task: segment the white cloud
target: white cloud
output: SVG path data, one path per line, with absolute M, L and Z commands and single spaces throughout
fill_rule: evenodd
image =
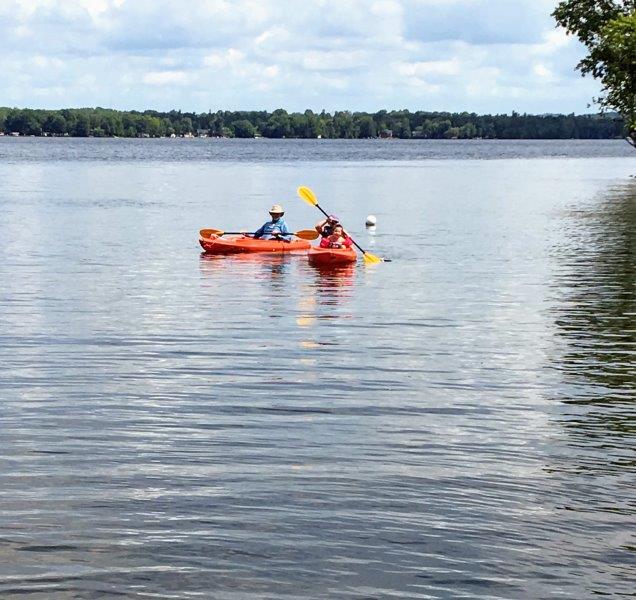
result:
M 208 67 L 223 68 L 230 66 L 236 66 L 244 60 L 245 54 L 241 51 L 230 47 L 228 50 L 214 53 L 208 55 L 203 58 L 203 64 Z
M 334 70 L 336 71 L 357 68 L 363 68 L 368 61 L 369 56 L 367 52 L 361 51 L 345 52 L 347 51 L 333 51 L 312 50 L 304 52 L 297 52 L 292 55 L 297 62 L 305 69 L 310 70 L 323 71 Z
M 28 62 L 35 67 L 42 69 L 60 69 L 64 67 L 64 61 L 60 60 L 59 58 L 43 56 L 44 55 L 34 55 Z
M 372 110 L 398 108 L 445 110 L 556 112 L 585 111 L 590 98 L 599 92 L 593 79 L 582 79 L 573 69 L 583 54 L 580 44 L 556 28 L 550 15 L 555 0 L 304 0 L 194 0 L 186 6 L 174 0 L 0 0 L 0 68 L 8 85 L 0 86 L 0 105 L 39 106 L 112 106 L 118 108 L 204 110 L 222 108 L 272 109 L 283 105 L 290 110 L 323 109 Z
M 459 72 L 459 62 L 456 58 L 451 60 L 447 60 L 403 63 L 399 63 L 396 67 L 400 74 L 410 77 L 420 77 L 430 75 L 457 75 Z
M 290 38 L 290 32 L 284 27 L 280 26 L 276 26 L 266 30 L 255 38 L 255 46 L 269 46 L 274 48 L 286 43 L 287 43 Z
M 553 75 L 550 69 L 544 65 L 539 63 L 534 65 L 533 70 L 537 76 L 542 78 L 551 79 Z
M 145 84 L 158 86 L 173 85 L 186 85 L 190 80 L 190 76 L 186 73 L 182 71 L 159 71 L 155 72 L 150 72 L 145 74 L 142 79 Z
M 565 47 L 570 45 L 574 45 L 574 39 L 570 36 L 562 29 L 555 29 L 544 32 L 543 37 L 543 43 L 538 46 L 535 50 L 540 53 L 549 54 L 559 51 Z

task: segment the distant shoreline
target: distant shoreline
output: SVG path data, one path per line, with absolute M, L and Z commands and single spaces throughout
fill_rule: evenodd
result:
M 583 142 L 608 141 L 625 142 L 625 137 L 591 138 L 462 138 L 412 138 L 404 139 L 396 138 L 386 139 L 377 137 L 373 138 L 267 138 L 260 136 L 253 138 L 244 138 L 213 136 L 202 137 L 198 136 L 187 137 L 183 136 L 132 137 L 118 136 L 82 136 L 60 135 L 21 135 L 15 136 L 0 132 L 0 139 L 35 139 L 42 140 L 46 139 L 57 140 L 114 140 L 137 141 L 146 140 L 150 141 L 169 140 L 199 140 L 206 139 L 212 141 L 233 141 L 260 140 L 294 142 L 309 141 L 321 142 L 328 141 L 357 142 L 368 142 L 379 141 L 389 143 L 403 141 L 407 142 L 422 141 L 446 143 L 455 141 L 468 142 L 540 142 L 579 141 Z
M 309 109 L 301 113 L 289 113 L 282 109 L 272 111 L 221 111 L 204 113 L 144 111 L 119 111 L 101 108 L 62 109 L 54 110 L 9 108 L 0 106 L 0 134 L 11 137 L 33 136 L 38 137 L 159 138 L 253 138 L 292 139 L 504 139 L 512 140 L 585 139 L 621 139 L 624 135 L 624 123 L 616 113 L 576 115 L 551 114 L 537 115 L 519 114 L 479 115 L 475 113 L 389 111 L 383 110 L 373 113 L 341 111 L 315 113 Z

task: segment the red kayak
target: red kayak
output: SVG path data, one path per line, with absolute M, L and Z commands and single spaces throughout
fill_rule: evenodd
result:
M 351 248 L 331 248 L 311 247 L 308 254 L 309 264 L 320 267 L 334 267 L 343 266 L 355 262 L 357 259 L 356 252 Z
M 276 253 L 298 251 L 308 250 L 311 246 L 310 242 L 300 239 L 296 239 L 289 242 L 274 240 L 255 239 L 249 237 L 232 235 L 221 237 L 212 235 L 208 237 L 200 236 L 199 240 L 200 244 L 206 253 L 211 254 L 261 253 Z

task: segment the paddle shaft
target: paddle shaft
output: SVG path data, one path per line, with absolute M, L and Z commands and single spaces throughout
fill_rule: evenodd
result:
M 243 235 L 252 236 L 255 234 L 252 232 L 246 232 L 242 231 L 236 232 L 231 232 L 225 231 L 224 230 L 223 235 Z
M 215 234 L 220 236 L 225 235 L 243 235 L 252 236 L 255 234 L 252 232 L 240 231 L 234 232 L 217 230 L 213 230 Z M 304 239 L 309 239 L 305 236 L 309 233 L 313 233 L 314 230 L 301 230 L 301 231 L 284 234 L 279 234 L 282 236 L 295 236 L 300 237 Z M 317 238 L 319 234 L 316 231 L 315 236 Z M 302 233 L 304 235 L 298 235 Z M 312 239 L 316 238 L 311 238 Z

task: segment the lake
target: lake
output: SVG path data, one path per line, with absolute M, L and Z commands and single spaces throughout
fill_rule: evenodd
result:
M 636 319 L 636 152 L 623 141 L 156 140 L 0 138 L 0 598 L 42 599 L 152 598 L 289 599 L 560 598 L 633 597 L 635 579 Z M 295 196 L 298 185 L 311 186 L 324 209 L 339 216 L 363 248 L 392 261 L 327 273 L 310 267 L 304 257 L 211 257 L 200 254 L 198 229 L 253 230 L 265 221 L 271 203 L 283 204 L 291 229 L 311 228 L 322 215 Z M 378 216 L 374 231 L 363 226 L 368 214 Z

